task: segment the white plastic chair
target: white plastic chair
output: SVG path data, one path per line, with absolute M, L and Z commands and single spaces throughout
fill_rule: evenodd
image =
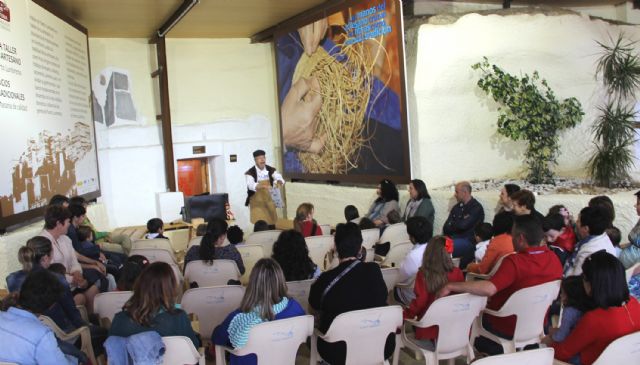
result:
M 248 340 L 245 346 L 239 349 L 233 349 L 225 346 L 215 345 L 216 361 L 216 365 L 225 365 L 225 351 L 238 356 L 242 356 L 252 354 L 256 355 L 258 364 L 295 364 L 296 357 L 300 344 L 306 342 L 308 336 L 311 336 L 313 332 L 313 316 L 309 315 L 304 315 L 290 318 L 261 323 L 253 327 L 249 332 Z
M 320 357 L 317 350 L 317 339 L 321 338 L 327 342 L 345 341 L 347 347 L 345 364 L 356 364 L 360 365 L 375 364 L 381 364 L 385 363 L 384 351 L 386 340 L 389 334 L 395 334 L 397 329 L 402 325 L 402 310 L 400 306 L 387 306 L 343 313 L 337 316 L 333 321 L 330 327 L 324 335 L 316 329 L 311 341 L 311 364 L 316 364 Z M 399 336 L 396 335 L 396 345 L 393 355 L 393 364 L 398 365 L 399 349 Z
M 314 279 L 310 279 L 308 280 L 294 281 L 290 281 L 286 283 L 288 296 L 289 296 L 296 300 L 304 309 L 306 313 L 309 313 L 309 305 L 308 301 L 311 284 L 316 280 Z
M 186 250 L 189 240 L 189 238 L 191 231 L 190 227 L 185 229 L 181 229 L 169 230 L 163 232 L 163 235 L 167 237 L 173 250 L 176 252 Z
M 406 319 L 405 323 L 421 328 L 425 328 L 433 326 L 439 326 L 438 338 L 436 342 L 434 351 L 430 351 L 421 347 L 416 343 L 415 334 L 406 332 L 406 325 L 402 330 L 402 339 L 404 346 L 408 347 L 423 354 L 426 365 L 437 365 L 439 361 L 449 359 L 451 364 L 456 357 L 467 356 L 467 363 L 474 359 L 474 352 L 469 340 L 469 333 L 475 319 L 486 304 L 487 298 L 464 293 L 443 297 L 434 301 L 423 316 L 418 320 Z
M 390 245 L 393 246 L 396 244 L 410 240 L 409 236 L 407 232 L 405 223 L 401 222 L 387 226 L 380 237 L 378 242 L 381 243 L 390 242 Z
M 324 261 L 326 253 L 334 247 L 334 237 L 330 235 L 324 235 L 322 236 L 314 236 L 306 237 L 305 239 L 309 252 L 309 256 L 315 264 L 319 266 L 320 268 L 324 268 Z
M 132 242 L 132 249 L 147 249 L 151 248 L 154 249 L 163 249 L 174 253 L 174 249 L 171 244 L 171 242 L 167 239 L 157 238 L 155 239 L 143 239 L 137 240 Z
M 544 336 L 543 329 L 544 318 L 551 303 L 557 298 L 560 287 L 560 280 L 557 280 L 526 288 L 520 289 L 511 295 L 498 311 L 486 309 L 482 313 L 492 315 L 496 317 L 506 317 L 514 315 L 517 317 L 514 335 L 512 340 L 505 339 L 491 333 L 482 327 L 482 315 L 479 316 L 473 326 L 472 335 L 473 342 L 477 336 L 483 336 L 501 345 L 504 349 L 504 353 L 512 353 L 521 348 L 527 345 L 540 343 L 540 339 Z
M 399 267 L 413 247 L 413 244 L 410 242 L 403 242 L 392 246 L 389 251 L 380 264 L 381 266 L 392 267 Z
M 385 268 L 381 269 L 383 278 L 387 287 L 387 291 L 389 292 L 398 284 L 399 276 L 399 268 L 395 267 L 397 268 Z
M 512 252 L 504 255 L 499 258 L 495 263 L 491 270 L 486 274 L 472 273 L 474 272 L 467 272 L 466 281 L 470 281 L 487 280 L 491 278 L 497 272 L 503 261 L 506 257 L 515 253 L 516 252 Z
M 130 299 L 133 294 L 133 291 L 114 291 L 112 292 L 99 293 L 95 296 L 94 301 L 93 310 L 99 317 L 101 326 L 108 329 L 110 326 L 116 313 L 120 312 L 126 302 Z
M 554 364 L 554 348 L 542 348 L 540 349 L 528 350 L 515 353 L 487 357 L 478 360 L 473 363 L 475 365 L 515 365 L 513 364 L 522 365 L 550 365 Z M 609 365 L 613 363 L 608 363 Z
M 640 364 L 640 331 L 621 337 L 610 343 L 600 355 L 593 365 L 630 364 Z
M 245 271 L 240 280 L 243 285 L 247 285 L 251 271 L 257 261 L 264 258 L 264 251 L 262 245 L 252 244 L 243 244 L 239 245 L 235 245 L 240 254 L 242 258 L 243 263 L 245 267 Z
M 213 264 L 208 264 L 204 261 L 200 260 L 191 261 L 186 265 L 184 277 L 187 283 L 197 282 L 199 287 L 216 286 L 227 285 L 229 280 L 239 280 L 240 276 L 239 270 L 235 261 L 231 260 L 221 260 L 213 260 Z
M 321 230 L 323 235 L 331 235 L 331 226 L 328 224 L 320 224 L 319 226 Z
M 271 257 L 273 245 L 282 231 L 280 230 L 270 230 L 264 231 L 254 232 L 247 236 L 246 240 L 246 244 L 259 244 L 263 246 L 264 252 L 265 257 Z
M 363 240 L 362 246 L 366 248 L 367 249 L 371 249 L 378 241 L 380 237 L 380 232 L 379 228 L 372 228 L 370 229 L 365 229 L 361 231 L 362 236 Z
M 192 364 L 206 365 L 205 356 L 197 350 L 189 338 L 184 336 L 169 336 L 165 337 L 161 337 L 165 346 L 165 351 L 163 359 L 163 365 Z
M 42 315 L 37 318 L 45 325 L 50 328 L 58 339 L 70 343 L 75 343 L 79 337 L 81 341 L 81 346 L 80 350 L 86 354 L 92 364 L 98 364 L 93 349 L 91 338 L 90 330 L 88 326 L 83 326 L 78 328 L 71 332 L 64 332 L 49 316 Z
M 199 246 L 201 242 L 202 238 L 202 236 L 198 236 L 190 240 L 187 245 L 187 251 L 193 246 Z
M 201 338 L 204 342 L 209 341 L 215 327 L 222 323 L 228 314 L 239 307 L 245 291 L 244 287 L 240 286 L 228 286 L 207 287 L 196 288 L 187 290 L 183 295 L 181 302 L 182 308 L 189 314 L 193 313 L 197 315 L 199 324 L 199 331 Z
M 161 248 L 133 248 L 128 255 L 141 255 L 147 258 L 150 263 L 157 262 L 165 262 L 171 264 L 177 264 L 177 261 L 173 251 Z
M 372 248 L 368 248 L 367 251 L 366 255 L 365 262 L 373 262 L 375 257 L 375 250 Z

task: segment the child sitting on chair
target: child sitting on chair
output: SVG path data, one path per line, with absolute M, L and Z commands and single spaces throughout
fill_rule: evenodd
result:
M 143 237 L 146 239 L 157 239 L 155 238 L 169 239 L 163 235 L 163 227 L 164 225 L 163 221 L 159 218 L 151 218 L 147 223 L 147 227 L 148 233 Z

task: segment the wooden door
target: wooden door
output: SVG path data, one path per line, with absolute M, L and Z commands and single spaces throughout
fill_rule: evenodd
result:
M 183 160 L 178 160 L 178 190 L 183 192 L 184 196 L 191 196 L 209 192 L 209 176 L 207 159 L 185 159 Z

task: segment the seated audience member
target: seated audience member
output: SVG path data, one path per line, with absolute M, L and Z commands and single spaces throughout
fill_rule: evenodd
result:
M 51 263 L 61 263 L 67 270 L 66 278 L 74 295 L 79 294 L 85 297 L 82 301 L 90 313 L 93 309 L 93 299 L 98 292 L 101 285 L 101 280 L 96 278 L 85 278 L 82 267 L 78 261 L 70 239 L 66 235 L 70 222 L 71 215 L 68 209 L 55 205 L 51 205 L 46 208 L 44 218 L 45 226 L 40 236 L 47 238 L 52 245 L 51 258 Z M 107 273 L 104 267 L 101 263 L 96 265 L 100 272 Z M 106 287 L 106 280 L 103 285 Z
M 628 334 L 640 331 L 640 305 L 635 298 L 630 297 L 625 277 L 625 271 L 619 260 L 609 253 L 601 250 L 589 256 L 582 266 L 584 289 L 594 308 L 586 312 L 565 340 L 551 344 L 555 351 L 555 359 L 568 361 L 578 354 L 580 362 L 573 362 L 583 365 L 591 365 L 610 343 L 619 338 Z
M 541 225 L 532 215 L 515 216 L 512 232 L 513 247 L 517 253 L 505 257 L 496 273 L 488 280 L 454 283 L 449 283 L 439 294 L 447 295 L 451 292 L 464 292 L 488 297 L 487 309 L 499 310 L 502 306 L 513 293 L 521 289 L 560 279 L 562 278 L 562 267 L 556 255 L 550 251 L 544 241 L 544 236 Z M 500 318 L 484 314 L 482 327 L 504 338 L 512 338 L 516 322 L 516 316 Z M 481 337 L 476 340 L 476 348 L 483 352 L 493 352 L 482 344 L 492 343 L 490 340 Z
M 205 235 L 206 234 L 207 224 L 203 223 L 201 224 L 199 224 L 196 229 L 196 236 L 201 237 Z
M 202 260 L 211 265 L 215 259 L 225 259 L 235 261 L 241 274 L 244 274 L 245 270 L 244 264 L 241 256 L 235 245 L 230 244 L 224 245 L 227 235 L 227 225 L 226 221 L 216 218 L 209 220 L 207 232 L 203 237 L 200 244 L 192 246 L 187 252 L 184 259 L 184 268 L 190 262 L 196 260 Z
M 406 227 L 409 238 L 413 245 L 411 250 L 400 264 L 399 271 L 398 282 L 409 285 L 416 280 L 416 275 L 423 262 L 423 257 L 427 244 L 433 235 L 433 228 L 430 222 L 424 216 L 416 216 L 409 218 L 406 222 Z M 396 287 L 394 292 L 396 300 L 402 304 L 407 305 L 415 298 L 413 288 L 406 288 Z
M 376 228 L 376 225 L 370 219 L 366 217 L 362 217 L 360 220 L 359 224 L 358 222 L 358 227 L 362 230 Z
M 573 252 L 577 240 L 575 232 L 575 223 L 571 214 L 568 210 L 564 205 L 553 205 L 549 210 L 547 216 L 554 214 L 560 214 L 564 219 L 564 226 L 565 228 L 559 236 L 554 241 L 556 246 L 561 247 L 568 252 Z
M 253 232 L 257 232 L 270 230 L 270 226 L 269 225 L 266 221 L 262 220 L 259 220 L 255 222 Z
M 162 336 L 184 336 L 189 337 L 197 349 L 200 345 L 200 340 L 192 328 L 191 323 L 186 313 L 177 307 L 176 300 L 178 289 L 174 273 L 169 264 L 162 262 L 156 262 L 151 264 L 143 271 L 134 285 L 132 297 L 123 305 L 123 310 L 115 315 L 109 331 L 110 336 L 126 337 L 146 331 L 156 331 Z
M 235 245 L 244 243 L 244 233 L 242 229 L 236 225 L 232 226 L 227 229 L 227 238 L 231 244 Z
M 15 306 L 11 306 L 5 311 L 0 311 L 0 356 L 0 361 L 22 364 L 56 365 L 65 364 L 77 364 L 77 358 L 65 357 L 59 346 L 53 331 L 39 321 L 38 316 L 45 313 L 61 296 L 64 289 L 58 278 L 46 270 L 32 271 L 24 280 Z
M 502 188 L 500 192 L 497 213 L 506 212 L 512 212 L 513 208 L 513 202 L 511 198 L 510 198 L 512 194 L 522 189 L 516 184 L 506 183 Z
M 447 238 L 443 236 L 436 236 L 430 240 L 424 252 L 421 265 L 416 277 L 414 291 L 415 295 L 408 308 L 405 308 L 403 315 L 404 319 L 415 319 L 420 320 L 433 302 L 437 299 L 438 292 L 449 282 L 459 282 L 464 281 L 464 276 L 461 270 L 453 264 L 451 257 L 451 253 L 446 250 L 446 242 Z M 436 325 L 428 328 L 415 328 L 415 338 L 421 341 L 420 346 L 433 351 L 438 335 L 438 329 Z
M 636 224 L 631 230 L 628 236 L 629 243 L 626 247 L 622 248 L 620 253 L 619 258 L 626 270 L 635 264 L 640 262 L 640 219 Z M 635 206 L 636 210 L 636 214 L 640 216 L 640 190 L 634 194 L 636 197 L 636 202 Z
M 513 240 L 511 234 L 514 216 L 507 214 L 498 214 L 494 216 L 493 225 L 493 237 L 490 241 L 485 254 L 481 261 L 478 263 L 472 263 L 467 266 L 466 271 L 481 274 L 487 274 L 492 270 L 499 260 L 501 258 L 514 252 Z
M 621 251 L 620 245 L 621 239 L 622 239 L 620 230 L 617 227 L 613 226 L 611 227 L 606 229 L 605 232 L 609 238 L 613 246 L 614 246 L 615 252 L 614 256 L 618 257 Z
M 602 195 L 591 198 L 588 204 L 589 207 L 598 207 L 602 208 L 605 213 L 606 211 L 606 218 L 608 222 L 607 228 L 612 227 L 615 219 L 615 208 L 612 200 L 608 196 L 604 195 Z
M 519 216 L 524 215 L 532 215 L 542 224 L 544 217 L 542 214 L 535 209 L 535 195 L 530 190 L 522 189 L 509 196 L 513 203 L 513 210 L 514 214 Z
M 387 306 L 387 290 L 379 265 L 372 262 L 362 262 L 356 258 L 361 249 L 362 236 L 359 228 L 353 223 L 346 223 L 337 225 L 334 241 L 340 260 L 339 266 L 320 275 L 312 285 L 309 294 L 309 303 L 312 308 L 320 313 L 318 323 L 318 329 L 325 334 L 335 317 L 342 313 L 357 310 Z M 344 364 L 346 357 L 346 346 L 344 342 L 328 343 L 319 338 L 317 345 L 319 354 L 324 360 L 333 365 Z M 395 347 L 395 332 L 387 338 L 384 354 L 387 358 L 391 356 Z M 355 349 L 355 351 L 362 351 L 367 349 Z
M 124 234 L 112 234 L 108 232 L 103 232 L 97 231 L 87 215 L 85 215 L 85 220 L 80 224 L 90 226 L 93 231 L 94 243 L 99 244 L 101 249 L 104 251 L 126 254 L 130 252 L 132 243 L 130 237 Z M 76 196 L 69 199 L 69 205 L 80 205 L 86 209 L 87 211 L 89 203 L 82 197 Z
M 548 335 L 544 338 L 542 342 L 549 345 L 555 342 L 561 342 L 565 340 L 573 330 L 584 313 L 588 310 L 591 303 L 588 298 L 584 289 L 583 280 L 581 276 L 569 276 L 562 280 L 560 295 L 560 299 L 562 306 L 561 322 L 557 328 L 551 328 Z
M 454 258 L 461 257 L 460 267 L 466 267 L 474 258 L 475 246 L 473 242 L 474 238 L 474 229 L 476 225 L 484 221 L 484 210 L 482 206 L 471 194 L 471 186 L 469 182 L 464 181 L 455 184 L 455 198 L 457 203 L 451 210 L 448 217 L 443 226 L 443 233 L 454 240 Z
M 117 291 L 132 291 L 136 280 L 140 275 L 145 268 L 150 264 L 147 258 L 141 255 L 131 255 L 126 261 L 122 268 L 120 277 L 117 284 Z
M 105 266 L 108 273 L 115 279 L 119 278 L 120 273 L 123 263 L 127 260 L 127 256 L 121 253 L 102 251 L 100 247 L 93 243 L 93 231 L 90 226 L 80 225 L 76 230 L 77 237 L 80 242 L 76 251 L 89 258 L 101 262 Z
M 10 293 L 18 293 L 23 285 L 26 278 L 30 273 L 50 269 L 52 265 L 51 261 L 52 249 L 51 242 L 46 238 L 39 235 L 28 240 L 25 246 L 20 248 L 18 254 L 18 259 L 22 266 L 22 270 L 11 273 L 6 277 L 7 288 Z M 74 302 L 74 297 L 65 278 L 66 268 L 62 275 L 55 275 L 63 284 L 63 289 L 59 298 L 54 305 L 51 306 L 41 313 L 51 317 L 58 326 L 65 331 L 70 332 L 77 328 L 86 324 L 82 319 L 78 310 L 75 304 L 84 304 L 84 296 L 80 294 L 76 295 L 77 299 Z
M 294 229 L 299 232 L 305 237 L 314 236 L 318 236 L 323 234 L 321 228 L 313 218 L 314 212 L 314 208 L 313 204 L 309 203 L 301 203 L 296 210 L 296 215 L 294 219 Z
M 568 257 L 573 251 L 575 247 L 575 235 L 571 226 L 566 226 L 564 217 L 558 213 L 550 214 L 545 217 L 543 223 L 543 229 L 545 232 L 545 239 L 550 248 L 557 254 L 563 266 Z M 570 235 L 565 234 L 567 231 L 571 231 Z
M 70 204 L 70 199 L 64 195 L 56 194 L 50 200 L 48 204 L 48 206 L 59 206 L 64 208 L 68 208 Z
M 247 344 L 250 330 L 259 323 L 305 315 L 305 311 L 296 300 L 287 296 L 287 289 L 284 275 L 278 263 L 272 259 L 264 258 L 257 261 L 250 275 L 249 282 L 239 308 L 229 314 L 223 322 L 213 330 L 212 342 L 217 345 L 230 346 L 237 350 L 243 347 Z M 230 365 L 241 365 L 257 364 L 257 357 L 253 354 L 240 357 L 230 354 Z
M 387 215 L 387 221 L 389 225 L 399 223 L 403 222 L 402 221 L 402 219 L 399 213 L 399 212 L 394 210 L 394 211 L 389 212 Z
M 147 229 L 148 233 L 143 237 L 146 239 L 157 239 L 155 238 L 169 239 L 163 235 L 164 230 L 163 225 L 164 227 L 164 222 L 159 218 L 151 218 L 147 223 Z
M 374 201 L 369 210 L 367 216 L 378 228 L 389 224 L 388 219 L 388 214 L 394 210 L 400 213 L 399 200 L 399 195 L 395 184 L 391 181 L 387 179 L 383 179 L 379 184 L 376 191 L 378 198 Z
M 486 222 L 477 225 L 474 230 L 474 239 L 476 243 L 475 252 L 475 261 L 480 262 L 484 256 L 486 252 L 487 247 L 493 235 L 493 228 L 491 224 Z
M 577 223 L 577 230 L 579 241 L 576 246 L 574 251 L 568 258 L 564 266 L 564 272 L 565 276 L 580 275 L 582 272 L 582 266 L 585 260 L 593 253 L 601 250 L 605 250 L 610 254 L 615 255 L 615 250 L 610 240 L 605 231 L 608 227 L 610 223 L 607 219 L 609 213 L 604 209 L 600 207 L 586 207 L 581 210 Z
M 426 218 L 431 223 L 432 227 L 434 222 L 435 211 L 429 194 L 425 184 L 421 179 L 413 179 L 408 186 L 409 198 L 401 221 L 405 221 L 414 216 L 421 216 Z
M 359 224 L 361 217 L 360 217 L 358 209 L 353 205 L 346 205 L 344 209 L 344 215 L 346 222 L 351 222 L 357 224 Z
M 309 256 L 309 252 L 304 238 L 300 233 L 294 230 L 288 230 L 282 232 L 273 245 L 273 252 L 272 257 L 281 267 L 285 277 L 286 281 L 295 281 L 313 279 L 320 275 L 321 271 L 319 267 L 314 263 Z

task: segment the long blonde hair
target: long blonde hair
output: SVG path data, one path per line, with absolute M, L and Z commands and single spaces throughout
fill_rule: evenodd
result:
M 247 313 L 257 309 L 260 317 L 264 320 L 275 320 L 275 314 L 272 309 L 272 306 L 282 301 L 283 298 L 287 296 L 287 290 L 285 278 L 282 270 L 279 264 L 274 260 L 270 258 L 264 258 L 257 261 L 251 272 L 248 285 L 240 305 L 240 309 L 243 313 Z
M 446 249 L 446 238 L 443 236 L 434 236 L 428 243 L 423 255 L 421 270 L 424 274 L 427 291 L 432 294 L 436 293 L 448 283 L 448 273 L 452 271 L 454 267 L 451 256 Z
M 313 213 L 314 209 L 314 205 L 310 203 L 306 202 L 301 204 L 300 204 L 296 210 L 296 215 L 294 219 L 294 229 L 299 232 L 302 232 L 302 223 L 306 220 L 309 215 Z M 313 236 L 313 231 L 312 234 Z

